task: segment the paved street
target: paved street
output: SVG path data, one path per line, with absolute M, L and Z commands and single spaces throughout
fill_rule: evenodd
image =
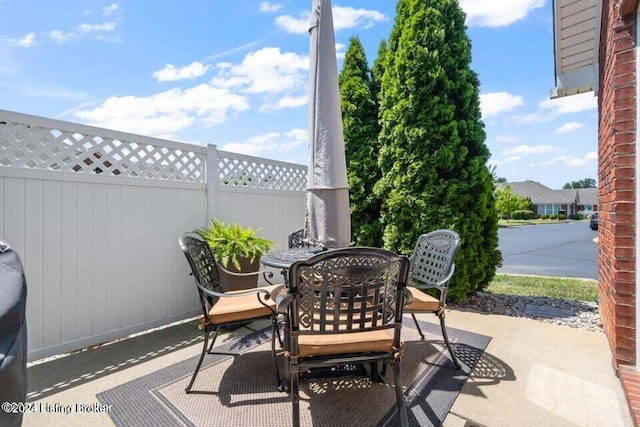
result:
M 498 273 L 515 274 L 528 274 L 544 276 L 567 277 L 598 279 L 598 245 L 594 240 L 599 233 L 590 229 L 587 222 L 576 222 L 503 228 L 499 228 L 499 246 L 503 256 L 503 266 L 497 270 Z

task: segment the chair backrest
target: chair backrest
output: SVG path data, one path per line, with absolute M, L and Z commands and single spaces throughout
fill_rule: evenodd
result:
M 290 249 L 293 248 L 301 248 L 306 246 L 308 245 L 304 242 L 303 237 L 304 230 L 305 229 L 301 228 L 289 234 L 288 239 L 288 246 Z
M 201 302 L 205 317 L 208 315 L 209 308 L 216 303 L 218 298 L 210 296 L 204 294 L 200 289 L 200 287 L 211 291 L 222 292 L 219 275 L 215 258 L 207 242 L 203 240 L 198 236 L 194 234 L 189 233 L 182 235 L 179 239 L 179 244 L 188 261 L 197 285 Z
M 291 313 L 292 317 L 291 322 L 292 329 L 302 334 L 315 334 L 357 332 L 371 330 L 396 328 L 398 342 L 409 262 L 407 258 L 382 249 L 372 248 L 351 247 L 319 253 L 307 260 L 294 263 L 289 270 L 290 292 L 294 297 Z
M 418 239 L 413 253 L 411 257 L 410 281 L 415 280 L 426 287 L 436 285 L 449 275 L 454 265 L 454 260 L 458 250 L 460 241 L 459 235 L 455 231 L 449 230 L 437 230 L 435 231 L 421 235 Z M 440 284 L 445 292 L 449 281 Z

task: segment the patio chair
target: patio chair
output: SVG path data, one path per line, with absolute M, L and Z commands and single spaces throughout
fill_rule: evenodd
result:
M 212 348 L 222 327 L 269 317 L 272 323 L 272 332 L 271 347 L 275 366 L 276 382 L 280 385 L 280 374 L 275 349 L 275 338 L 278 333 L 275 306 L 276 297 L 280 292 L 284 292 L 284 285 L 275 285 L 246 290 L 222 292 L 219 275 L 214 256 L 208 244 L 197 235 L 189 233 L 179 237 L 179 244 L 187 259 L 191 268 L 197 287 L 203 312 L 199 328 L 204 331 L 204 341 L 201 355 L 190 382 L 185 391 L 189 394 L 206 354 L 238 355 L 233 353 L 212 352 Z M 207 350 L 209 335 L 213 330 L 214 334 L 210 345 Z M 242 275 L 263 273 L 259 271 L 254 273 L 242 273 Z
M 400 337 L 406 280 L 409 264 L 408 259 L 381 249 L 356 247 L 321 252 L 307 260 L 294 263 L 289 270 L 290 287 L 289 294 L 278 302 L 278 312 L 285 315 L 285 376 L 289 381 L 292 404 L 292 425 L 299 426 L 299 374 L 312 368 L 351 364 L 369 364 L 372 376 L 376 376 L 378 363 L 392 364 L 396 396 L 402 425 L 407 425 L 407 417 L 400 372 L 403 346 Z
M 449 281 L 455 270 L 454 260 L 458 249 L 460 240 L 458 234 L 451 230 L 437 230 L 419 237 L 412 255 L 407 289 L 410 295 L 408 304 L 404 308 L 404 313 L 410 313 L 420 335 L 424 341 L 425 337 L 419 326 L 415 313 L 435 313 L 439 319 L 444 340 L 452 359 L 457 368 L 461 368 L 453 350 L 446 331 L 445 322 L 446 297 Z M 438 299 L 422 291 L 431 288 L 435 288 L 439 292 Z
M 309 246 L 304 242 L 303 237 L 304 230 L 305 229 L 301 228 L 289 234 L 288 239 L 288 245 L 289 249 L 297 248 L 301 248 L 307 246 Z

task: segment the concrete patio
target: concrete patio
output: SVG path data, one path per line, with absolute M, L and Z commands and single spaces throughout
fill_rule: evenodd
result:
M 444 422 L 444 426 L 583 426 L 588 425 L 633 426 L 630 414 L 620 383 L 612 368 L 611 355 L 604 334 L 544 323 L 533 320 L 453 309 L 447 312 L 448 326 L 490 336 L 491 341 Z M 97 404 L 96 394 L 198 354 L 201 347 L 194 321 L 50 361 L 29 367 L 29 383 L 30 401 L 49 405 L 50 413 L 27 413 L 24 418 L 24 426 L 50 425 L 55 426 L 113 425 L 107 413 L 66 413 L 54 409 L 79 403 L 88 405 Z M 221 343 L 267 325 L 255 323 L 227 333 L 219 339 Z M 421 319 L 432 322 L 437 319 L 431 315 Z

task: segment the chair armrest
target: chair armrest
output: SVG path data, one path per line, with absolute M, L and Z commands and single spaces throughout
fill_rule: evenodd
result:
M 234 272 L 228 270 L 223 267 L 218 263 L 217 265 L 221 270 L 227 274 L 240 277 L 243 277 L 255 275 L 264 274 L 270 278 L 274 277 L 273 276 L 273 272 L 268 270 L 261 270 L 253 272 L 246 273 L 242 273 Z
M 446 285 L 453 275 L 455 271 L 455 264 L 452 264 L 451 268 L 449 272 L 445 278 L 441 279 L 438 283 L 432 284 L 421 284 L 419 283 L 414 285 L 412 284 L 415 288 L 422 289 L 436 288 L 441 291 L 446 291 Z
M 289 294 L 285 296 L 280 296 L 277 298 L 276 305 L 276 312 L 280 314 L 286 314 L 289 306 L 290 306 L 293 301 L 295 297 L 294 295 L 290 294 Z
M 198 288 L 203 292 L 208 295 L 215 297 L 221 297 L 228 298 L 239 297 L 254 294 L 258 295 L 263 294 L 265 299 L 270 299 L 270 293 L 268 290 L 261 288 L 257 288 L 244 290 L 240 292 L 227 293 L 212 291 L 203 287 L 198 284 Z

